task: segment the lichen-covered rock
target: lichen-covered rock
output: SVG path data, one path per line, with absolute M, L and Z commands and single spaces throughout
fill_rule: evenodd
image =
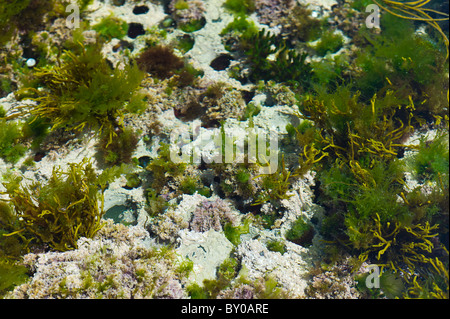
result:
M 192 195 L 183 194 L 178 205 L 169 206 L 163 213 L 154 218 L 152 222 L 151 229 L 162 240 L 173 242 L 177 239 L 181 230 L 188 229 L 198 232 L 205 232 L 211 229 L 217 231 L 222 231 L 223 226 L 227 223 L 234 225 L 238 224 L 240 220 L 239 212 L 236 211 L 229 202 L 223 200 L 215 195 L 209 198 L 196 193 Z
M 307 298 L 320 299 L 356 299 L 361 298 L 361 294 L 356 288 L 356 282 L 355 277 L 360 274 L 368 271 L 366 268 L 367 264 L 365 262 L 358 271 L 353 271 L 353 268 L 350 263 L 350 258 L 347 256 L 327 270 L 319 270 L 319 273 L 314 274 L 310 284 L 306 290 Z
M 304 291 L 308 284 L 306 275 L 310 266 L 308 254 L 308 250 L 295 244 L 289 245 L 287 251 L 283 254 L 277 252 L 269 251 L 267 247 L 259 240 L 249 240 L 244 242 L 237 247 L 237 255 L 241 260 L 242 265 L 247 271 L 248 280 L 256 280 L 259 278 L 264 278 L 270 275 L 292 298 L 300 298 L 304 297 Z
M 186 279 L 185 273 L 177 268 L 182 264 L 183 260 L 176 256 L 172 250 L 157 248 L 147 231 L 139 226 L 126 227 L 120 224 L 113 224 L 111 220 L 107 220 L 105 225 L 93 239 L 81 238 L 78 242 L 78 249 L 64 252 L 31 253 L 24 256 L 24 264 L 29 268 L 33 275 L 28 282 L 16 287 L 6 298 L 124 298 L 188 298 L 182 287 Z
M 215 200 L 206 200 L 201 202 L 197 207 L 193 213 L 192 219 L 190 223 L 190 228 L 197 232 L 204 232 L 212 229 L 216 231 L 221 231 L 223 226 L 227 223 L 236 224 L 238 218 L 237 214 L 232 211 L 229 203 L 219 198 Z
M 280 21 L 281 17 L 283 17 L 294 4 L 296 2 L 292 0 L 256 0 L 255 3 L 256 12 L 257 12 L 260 23 L 265 24 L 272 26 L 276 26 Z
M 246 105 L 241 92 L 227 85 L 223 85 L 223 87 L 217 88 L 218 92 L 211 97 L 207 95 L 202 99 L 202 107 L 206 110 L 205 114 L 202 118 L 202 123 L 207 126 L 217 125 L 221 122 L 230 118 L 239 119 L 243 116 L 246 106 Z
M 180 24 L 184 24 L 191 23 L 195 21 L 201 20 L 204 16 L 205 9 L 203 1 L 199 0 L 188 0 L 182 1 L 176 0 L 172 0 L 169 5 L 170 10 L 173 12 L 174 19 Z

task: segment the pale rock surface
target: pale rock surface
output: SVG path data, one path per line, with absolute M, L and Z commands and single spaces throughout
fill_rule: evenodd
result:
M 217 268 L 230 254 L 233 247 L 232 243 L 228 241 L 223 232 L 219 232 L 214 230 L 210 230 L 202 233 L 193 231 L 189 231 L 185 229 L 179 232 L 179 246 L 176 251 L 184 258 L 187 258 L 194 262 L 193 272 L 191 275 L 190 279 L 202 287 L 203 280 L 208 279 L 212 280 L 216 278 L 216 272 Z

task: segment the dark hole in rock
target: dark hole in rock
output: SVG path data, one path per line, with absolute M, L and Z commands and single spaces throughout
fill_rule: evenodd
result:
M 105 59 L 105 60 L 107 64 L 111 69 L 112 70 L 114 70 L 114 66 L 112 62 L 108 59 Z
M 313 238 L 315 234 L 315 232 L 313 228 L 310 228 L 301 236 L 297 238 L 289 240 L 292 242 L 296 244 L 301 246 L 306 247 L 310 246 L 312 243 Z
M 133 44 L 129 42 L 124 40 L 120 40 L 120 42 L 113 47 L 113 52 L 116 52 L 120 50 L 121 49 L 129 49 L 131 53 L 134 49 L 134 45 Z
M 255 95 L 255 92 L 253 91 L 241 91 L 243 98 L 246 104 L 247 104 L 252 100 Z
M 128 35 L 130 38 L 135 39 L 137 36 L 145 34 L 145 31 L 142 24 L 138 23 L 133 23 L 133 22 L 129 24 Z
M 400 147 L 398 151 L 396 157 L 400 159 L 404 157 L 405 152 L 405 148 L 404 147 Z
M 123 205 L 115 205 L 107 210 L 104 215 L 103 218 L 108 219 L 108 218 L 113 219 L 114 223 L 120 223 L 123 218 L 123 213 L 128 210 L 127 206 Z
M 34 156 L 34 160 L 35 162 L 39 162 L 43 159 L 42 158 L 46 156 L 46 153 L 43 151 L 38 151 Z
M 149 8 L 147 6 L 143 5 L 139 6 L 135 6 L 133 10 L 133 14 L 138 15 L 143 14 L 147 14 L 145 13 L 149 12 Z
M 143 156 L 138 159 L 139 165 L 140 166 L 144 168 L 146 168 L 150 161 L 150 157 L 148 156 Z
M 230 55 L 226 54 L 222 54 L 220 55 L 211 61 L 210 65 L 213 69 L 217 71 L 224 70 L 230 66 L 230 62 L 232 59 L 232 57 Z

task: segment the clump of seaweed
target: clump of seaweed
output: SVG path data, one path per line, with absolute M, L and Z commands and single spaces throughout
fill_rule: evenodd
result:
M 5 119 L 0 117 L 0 157 L 6 161 L 12 163 L 16 163 L 25 153 L 27 149 L 21 142 L 23 136 L 21 126 L 17 122 L 13 121 L 8 121 Z
M 79 163 L 69 164 L 67 171 L 63 171 L 59 168 L 55 167 L 50 178 L 46 184 L 35 182 L 28 186 L 20 185 L 21 177 L 10 174 L 3 176 L 5 180 L 4 185 L 11 204 L 14 210 L 14 215 L 17 220 L 14 232 L 2 235 L 8 237 L 18 236 L 28 241 L 27 246 L 32 241 L 34 245 L 46 245 L 52 249 L 63 251 L 76 248 L 78 238 L 83 237 L 92 238 L 102 226 L 101 218 L 104 214 L 103 205 L 103 193 L 107 186 L 125 167 L 113 170 L 106 170 L 98 176 L 89 160 L 85 159 Z
M 327 54 L 328 53 L 334 53 L 336 52 L 343 46 L 344 42 L 343 37 L 339 34 L 332 31 L 327 31 L 322 34 L 320 39 L 317 44 L 314 48 L 316 51 L 318 55 L 323 56 Z
M 3 258 L 15 259 L 22 255 L 23 249 L 24 244 L 21 238 L 9 237 L 3 235 L 7 234 L 12 233 L 20 229 L 16 217 L 13 213 L 12 209 L 8 203 L 0 200 L 0 259 Z
M 440 34 L 447 51 L 446 58 L 448 58 L 449 53 L 448 49 L 449 41 L 446 35 L 439 25 L 438 21 L 444 21 L 448 20 L 448 13 L 442 12 L 437 11 L 432 9 L 425 6 L 430 0 L 423 0 L 415 2 L 409 3 L 404 3 L 387 0 L 373 0 L 377 5 L 394 16 L 404 19 L 418 21 L 422 21 L 426 23 L 436 31 Z
M 253 0 L 245 0 L 241 1 L 237 0 L 226 0 L 223 5 L 223 7 L 227 9 L 229 11 L 237 15 L 243 16 L 244 15 L 248 15 L 254 12 L 255 10 L 255 1 Z
M 359 33 L 368 43 L 364 50 L 357 53 L 357 57 L 354 62 L 362 72 L 356 72 L 355 82 L 364 97 L 368 99 L 379 90 L 392 84 L 407 95 L 411 95 L 414 101 L 418 101 L 417 107 L 422 109 L 422 113 L 427 113 L 434 109 L 430 104 L 428 92 L 434 87 L 440 87 L 440 92 L 435 100 L 444 100 L 437 104 L 445 108 L 446 100 L 446 89 L 448 89 L 445 72 L 448 61 L 443 53 L 436 46 L 433 39 L 428 35 L 415 32 L 414 24 L 410 21 L 388 14 L 381 16 L 380 23 L 383 27 L 383 36 L 370 34 L 365 28 L 361 28 Z M 442 113 L 442 110 L 433 113 Z
M 425 137 L 422 137 L 419 142 L 417 153 L 412 156 L 408 161 L 408 166 L 410 166 L 416 177 L 420 181 L 437 181 L 439 176 L 448 176 L 449 170 L 449 148 L 448 133 L 444 132 L 438 132 L 437 136 L 432 141 L 426 141 Z
M 326 213 L 319 226 L 319 230 L 326 240 L 343 245 L 360 254 L 363 261 L 368 260 L 384 266 L 387 272 L 399 273 L 406 287 L 410 288 L 418 268 L 426 269 L 422 276 L 427 279 L 417 281 L 420 286 L 433 278 L 440 278 L 439 290 L 445 294 L 449 287 L 445 283 L 445 273 L 438 270 L 446 253 L 445 239 L 436 233 L 447 233 L 445 227 L 437 226 L 446 220 L 449 211 L 441 206 L 446 200 L 441 191 L 434 190 L 425 195 L 419 190 L 410 190 L 405 182 L 405 164 L 400 159 L 405 149 L 419 148 L 418 153 L 427 157 L 421 171 L 435 171 L 433 177 L 437 186 L 446 189 L 446 183 L 439 181 L 449 172 L 439 163 L 446 160 L 445 139 L 438 139 L 431 146 L 444 157 L 437 160 L 429 156 L 423 142 L 419 147 L 402 143 L 423 122 L 413 97 L 390 84 L 367 101 L 353 86 L 338 86 L 332 91 L 317 89 L 315 93 L 309 93 L 299 99 L 300 125 L 289 127 L 290 137 L 296 139 L 300 148 L 299 167 L 293 172 L 300 175 L 312 167 L 317 171 L 318 187 L 316 198 L 326 209 Z
M 293 49 L 289 48 L 285 41 L 279 40 L 277 36 L 268 34 L 264 29 L 246 38 L 241 37 L 240 42 L 241 49 L 246 55 L 250 70 L 248 77 L 250 81 L 255 82 L 262 80 L 268 81 L 273 80 L 277 82 L 287 82 L 307 88 L 312 72 L 311 66 L 306 62 L 307 52 L 300 53 Z M 273 60 L 269 59 L 271 55 L 275 56 Z
M 312 17 L 312 10 L 304 6 L 300 5 L 295 5 L 288 13 L 286 17 L 282 17 L 281 20 L 283 28 L 283 33 L 294 43 L 300 40 L 301 41 L 306 42 L 316 40 L 320 36 L 322 23 L 319 19 Z
M 28 279 L 28 269 L 24 266 L 18 264 L 7 260 L 0 259 L 0 297 L 3 297 L 8 291 L 12 290 L 15 286 L 19 285 L 24 282 Z
M 133 152 L 137 146 L 138 140 L 136 133 L 130 128 L 119 128 L 114 131 L 116 137 L 110 142 L 110 137 L 107 132 L 103 133 L 100 139 L 98 147 L 99 147 L 99 152 L 98 154 L 101 160 L 109 166 L 123 164 L 121 163 L 131 164 L 132 160 L 132 156 Z
M 407 291 L 403 291 L 404 295 L 413 298 L 422 297 L 429 293 L 428 298 L 448 298 L 448 267 L 442 257 L 448 257 L 448 252 L 444 245 L 436 245 L 438 225 L 431 225 L 428 221 L 423 224 L 420 223 L 407 226 L 397 222 L 382 224 L 378 214 L 375 219 L 375 227 L 370 230 L 374 238 L 372 245 L 363 253 L 359 257 L 361 261 L 365 261 L 371 255 L 376 254 L 372 258 L 377 260 L 377 264 L 381 266 L 381 274 L 384 267 L 401 274 L 408 285 Z
M 93 30 L 97 31 L 101 38 L 106 39 L 104 40 L 109 41 L 113 38 L 121 39 L 127 35 L 128 29 L 128 24 L 124 21 L 116 17 L 115 18 L 112 14 L 104 18 L 98 23 L 93 26 Z
M 256 177 L 261 178 L 260 182 L 260 186 L 262 191 L 257 193 L 255 198 L 254 205 L 260 205 L 268 201 L 274 204 L 278 203 L 280 200 L 287 199 L 293 195 L 287 194 L 291 186 L 291 180 L 295 177 L 290 170 L 285 167 L 284 155 L 279 166 L 277 171 L 270 174 L 265 174 Z
M 51 12 L 54 6 L 54 1 L 47 1 L 44 3 L 38 0 L 10 0 L 12 1 L 3 2 L 0 11 L 0 44 L 2 44 L 9 40 L 14 33 L 18 31 L 29 32 L 35 31 L 37 29 L 42 25 L 44 16 L 49 12 Z
M 142 70 L 160 79 L 165 79 L 169 78 L 173 75 L 178 71 L 183 68 L 184 64 L 183 60 L 179 57 L 175 55 L 172 49 L 166 46 L 156 45 L 157 46 L 150 47 L 139 56 L 136 61 L 140 68 Z
M 169 85 L 169 89 L 175 86 L 184 87 L 192 85 L 196 77 L 201 74 L 201 71 L 196 70 L 190 65 L 184 62 L 183 58 L 176 55 L 171 47 L 165 45 L 161 45 L 152 45 L 139 55 L 136 60 L 137 64 L 141 70 L 161 80 L 163 80 L 171 78 Z
M 123 70 L 117 68 L 112 70 L 96 47 L 85 47 L 81 46 L 79 55 L 71 51 L 66 51 L 59 65 L 55 66 L 36 69 L 34 75 L 44 90 L 34 90 L 38 96 L 35 100 L 37 104 L 31 107 L 20 107 L 15 114 L 9 116 L 13 117 L 28 114 L 46 119 L 52 124 L 52 130 L 59 128 L 65 128 L 66 130 L 81 131 L 86 127 L 101 132 L 108 132 L 110 136 L 110 143 L 115 133 L 115 129 L 122 126 L 123 117 L 125 112 L 140 113 L 144 108 L 143 95 L 137 92 L 144 75 L 136 66 L 125 66 Z
M 170 199 L 182 194 L 193 194 L 197 192 L 202 195 L 209 196 L 210 192 L 209 188 L 203 184 L 200 177 L 193 172 L 193 165 L 189 165 L 184 163 L 175 163 L 171 160 L 170 145 L 165 143 L 160 143 L 160 147 L 158 151 L 158 157 L 152 159 L 144 168 L 150 173 L 148 185 L 151 186 L 146 189 L 146 193 L 148 208 L 148 212 L 151 217 L 154 217 L 161 213 L 167 206 Z

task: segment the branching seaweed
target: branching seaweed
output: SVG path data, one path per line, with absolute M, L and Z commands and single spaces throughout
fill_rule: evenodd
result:
M 126 66 L 122 71 L 118 68 L 112 70 L 100 52 L 94 47 L 81 47 L 81 54 L 77 55 L 71 51 L 65 51 L 63 59 L 58 66 L 54 66 L 50 69 L 46 68 L 36 69 L 34 76 L 41 82 L 44 90 L 34 90 L 39 95 L 36 99 L 37 105 L 30 107 L 19 107 L 9 118 L 30 114 L 49 119 L 52 124 L 52 129 L 63 128 L 70 130 L 81 131 L 85 128 L 93 129 L 99 132 L 106 131 L 110 132 L 110 142 L 114 134 L 114 128 L 122 126 L 124 111 L 139 112 L 144 109 L 143 96 L 136 92 L 143 78 L 143 73 L 138 70 L 137 66 Z
M 98 177 L 94 170 L 91 162 L 85 159 L 79 163 L 69 164 L 68 171 L 63 171 L 59 168 L 55 167 L 51 176 L 46 185 L 36 181 L 29 186 L 20 185 L 21 177 L 12 175 L 4 176 L 7 181 L 3 183 L 19 224 L 16 231 L 2 235 L 7 237 L 18 236 L 26 239 L 30 239 L 36 244 L 45 244 L 53 249 L 63 251 L 76 248 L 78 238 L 83 237 L 92 238 L 102 226 L 101 218 L 105 212 L 103 208 L 103 193 L 109 183 L 120 174 L 122 169 L 106 170 Z
M 449 41 L 447 37 L 437 22 L 448 20 L 448 14 L 424 7 L 428 3 L 432 0 L 422 0 L 406 2 L 393 1 L 389 0 L 373 0 L 377 5 L 386 11 L 395 16 L 405 19 L 425 22 L 438 31 L 442 37 L 446 47 L 447 52 L 446 59 L 449 55 Z M 445 17 L 443 18 L 432 18 L 429 14 L 436 14 Z M 383 2 L 383 5 L 379 4 Z

